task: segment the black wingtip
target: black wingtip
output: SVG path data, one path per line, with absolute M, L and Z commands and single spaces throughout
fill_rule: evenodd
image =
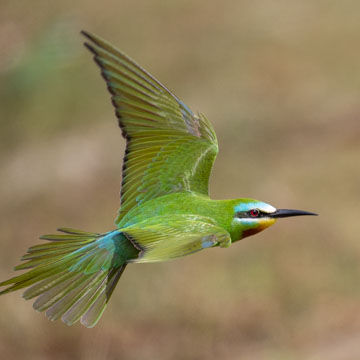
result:
M 96 51 L 92 45 L 86 42 L 83 43 L 83 44 L 94 56 L 98 55 Z
M 80 33 L 80 34 L 84 36 L 90 40 L 92 40 L 92 36 L 91 33 L 90 33 L 85 30 L 81 30 Z
M 102 43 L 106 43 L 106 41 L 99 37 L 87 31 L 83 30 L 80 31 L 81 35 L 82 35 L 93 43 L 97 46 L 102 46 Z
M 93 35 L 90 33 L 84 30 L 82 30 L 81 29 L 80 34 L 86 37 L 87 39 L 96 44 L 96 42 Z M 94 56 L 98 55 L 93 45 L 88 42 L 85 41 L 83 44 Z
M 99 55 L 98 49 L 104 49 L 104 46 L 106 46 L 106 41 L 95 35 L 91 33 L 84 30 L 79 31 L 83 36 L 87 37 L 85 38 L 91 42 L 86 41 L 85 40 L 84 45 L 94 56 L 95 60 L 102 69 L 102 65 L 99 62 L 97 58 Z

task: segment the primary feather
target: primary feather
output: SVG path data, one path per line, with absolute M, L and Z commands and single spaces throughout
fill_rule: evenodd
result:
M 216 135 L 210 123 L 202 114 L 196 115 L 180 100 L 150 74 L 119 50 L 97 36 L 84 32 L 82 33 L 90 40 L 84 44 L 93 54 L 109 89 L 123 135 L 127 141 L 123 167 L 123 176 L 121 192 L 121 205 L 116 223 L 117 225 L 126 213 L 135 206 L 139 205 L 150 199 L 177 192 L 192 191 L 208 195 L 208 182 L 212 166 L 218 151 Z

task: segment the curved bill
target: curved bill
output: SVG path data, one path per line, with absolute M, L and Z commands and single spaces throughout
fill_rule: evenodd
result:
M 317 216 L 318 214 L 306 211 L 299 210 L 281 209 L 277 209 L 276 211 L 268 215 L 273 218 L 279 218 L 297 216 L 301 216 L 308 215 Z

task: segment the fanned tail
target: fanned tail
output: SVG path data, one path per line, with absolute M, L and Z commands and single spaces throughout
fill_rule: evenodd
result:
M 61 228 L 57 230 L 65 234 L 45 235 L 40 238 L 51 242 L 32 246 L 22 258 L 26 262 L 16 266 L 15 270 L 32 269 L 25 273 L 0 283 L 0 286 L 8 286 L 0 295 L 28 287 L 22 296 L 26 299 L 37 298 L 32 306 L 38 311 L 46 311 L 46 315 L 51 321 L 61 318 L 64 323 L 71 325 L 80 320 L 85 327 L 93 327 L 100 318 L 118 281 L 126 266 L 128 260 L 136 256 L 138 252 L 121 232 L 117 230 L 104 234 L 93 233 L 67 228 Z

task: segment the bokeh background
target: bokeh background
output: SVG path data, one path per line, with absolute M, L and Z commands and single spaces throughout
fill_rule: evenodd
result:
M 320 217 L 283 220 L 265 232 L 236 244 L 229 249 L 215 249 L 168 263 L 128 266 L 101 321 L 93 330 L 77 325 L 70 328 L 60 322 L 52 323 L 33 310 L 16 292 L 0 298 L 0 352 L 3 359 L 224 359 L 266 359 L 347 360 L 360 358 L 360 253 L 359 230 L 360 164 L 360 21 L 360 2 L 348 0 L 287 1 L 191 0 L 31 1 L 1 0 L 0 5 L 0 272 L 2 280 L 13 275 L 12 268 L 26 249 L 37 241 L 38 236 L 64 226 L 100 232 L 112 229 L 119 202 L 119 187 L 124 146 L 105 85 L 90 55 L 82 46 L 81 28 L 94 32 L 115 44 L 133 57 L 196 111 L 204 112 L 214 125 L 218 135 L 220 150 L 211 181 L 211 193 L 213 198 L 253 197 L 283 208 L 296 208 L 318 212 Z

